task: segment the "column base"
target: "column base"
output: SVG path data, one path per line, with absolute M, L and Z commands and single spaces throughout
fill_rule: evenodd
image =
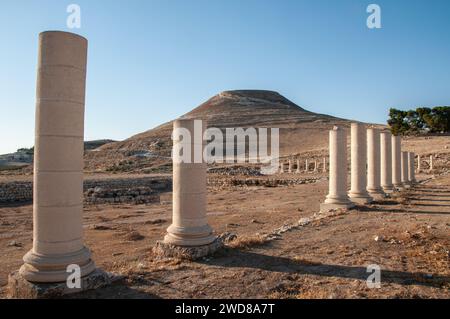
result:
M 60 298 L 69 295 L 103 287 L 112 284 L 111 275 L 98 268 L 86 276 L 81 278 L 81 283 L 80 288 L 69 288 L 66 282 L 54 283 L 33 283 L 28 281 L 17 271 L 10 274 L 8 280 L 8 298 L 27 299 L 41 299 Z
M 385 194 L 381 187 L 380 189 L 368 189 L 368 192 L 371 197 L 376 201 L 378 200 L 382 200 L 386 198 L 386 192 Z
M 320 204 L 320 212 L 328 212 L 332 210 L 343 209 L 350 209 L 356 206 L 352 202 L 351 201 L 347 201 L 339 202 L 328 203 L 325 201 L 324 203 Z
M 373 202 L 373 198 L 367 193 L 351 193 L 350 191 L 349 196 L 351 202 L 358 204 L 367 204 Z
M 177 246 L 190 247 L 202 246 L 210 244 L 217 238 L 214 236 L 212 228 L 207 224 L 206 225 L 194 227 L 181 227 L 173 225 L 169 226 L 167 230 L 167 234 L 164 239 L 164 243 L 173 245 Z
M 215 237 L 211 243 L 205 245 L 197 246 L 179 246 L 172 244 L 166 242 L 158 241 L 153 249 L 153 253 L 158 257 L 163 258 L 175 258 L 189 260 L 194 260 L 208 256 L 225 247 L 221 238 Z
M 388 185 L 390 186 L 382 186 L 382 188 L 384 192 L 384 193 L 389 194 L 393 193 L 395 190 L 393 185 Z
M 53 283 L 66 282 L 67 277 L 71 274 L 67 272 L 67 266 L 72 265 L 76 265 L 80 267 L 81 277 L 85 277 L 95 270 L 95 264 L 92 260 L 90 251 L 85 247 L 79 251 L 73 253 L 61 255 L 41 255 L 36 253 L 31 250 L 23 257 L 24 264 L 19 271 L 22 277 L 31 282 Z
M 404 185 L 402 184 L 394 184 L 394 191 L 400 191 L 404 190 Z

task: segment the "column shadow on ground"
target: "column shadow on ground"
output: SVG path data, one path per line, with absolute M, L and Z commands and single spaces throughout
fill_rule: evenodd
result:
M 409 208 L 399 209 L 390 208 L 372 207 L 366 207 L 360 206 L 362 207 L 358 207 L 358 210 L 366 212 L 378 212 L 382 213 L 413 214 L 422 214 L 443 215 L 450 215 L 450 212 L 438 211 L 431 211 L 417 210 L 419 211 L 408 209 Z M 419 205 L 414 205 L 417 206 L 421 206 Z M 443 207 L 447 207 L 449 206 L 445 206 Z
M 314 275 L 328 277 L 334 277 L 350 279 L 366 280 L 370 274 L 367 271 L 366 267 L 322 264 L 311 264 L 304 262 L 294 260 L 286 257 L 270 256 L 248 251 L 236 250 L 232 250 L 228 252 L 226 257 L 215 258 L 208 261 L 201 261 L 198 263 L 229 268 L 252 268 L 267 271 L 294 274 Z M 381 281 L 384 283 L 391 283 L 403 285 L 417 285 L 441 288 L 445 284 L 450 283 L 450 277 L 445 275 L 433 274 L 432 278 L 427 278 L 428 274 L 419 272 L 407 272 L 381 269 Z

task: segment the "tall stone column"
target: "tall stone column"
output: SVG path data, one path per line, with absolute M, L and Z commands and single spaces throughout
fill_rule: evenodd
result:
M 393 134 L 392 139 L 392 182 L 395 188 L 400 190 L 404 187 L 403 186 L 401 179 L 401 157 L 402 159 L 401 150 L 401 140 L 400 136 L 394 136 Z
M 394 187 L 392 181 L 392 142 L 391 144 L 392 138 L 391 133 L 387 131 L 380 132 L 381 154 L 381 185 L 385 193 L 393 193 Z
M 83 210 L 83 174 L 85 85 L 87 58 L 87 39 L 67 32 L 41 32 L 39 39 L 35 140 L 33 224 L 33 248 L 23 257 L 24 263 L 19 274 L 29 282 L 46 283 L 65 282 L 68 277 L 67 266 L 73 264 L 78 265 L 81 270 L 81 276 L 86 276 L 95 270 L 90 251 L 83 244 L 82 214 Z
M 206 200 L 207 166 L 206 162 L 203 156 L 203 150 L 205 146 L 205 142 L 202 137 L 206 128 L 206 122 L 204 121 L 189 119 L 179 119 L 174 122 L 174 127 L 173 146 L 174 150 L 173 173 L 173 213 L 172 224 L 167 230 L 167 234 L 164 239 L 164 243 L 172 246 L 189 247 L 199 247 L 211 244 L 216 241 L 212 228 L 208 224 L 206 213 L 207 199 Z M 191 149 L 190 160 L 175 160 L 176 153 L 182 148 L 183 153 L 187 150 Z M 178 133 L 183 131 L 190 132 L 190 140 L 184 137 L 181 139 Z M 198 256 L 198 250 L 194 255 Z
M 409 177 L 408 158 L 408 152 L 406 152 L 402 151 L 401 154 L 401 181 L 405 188 L 409 188 L 410 186 Z
M 416 183 L 415 172 L 415 154 L 412 152 L 408 152 L 408 181 L 412 184 Z
M 372 202 L 373 200 L 369 195 L 366 189 L 367 187 L 367 174 L 366 170 L 367 162 L 367 148 L 366 144 L 367 140 L 365 126 L 360 123 L 352 123 L 351 126 L 351 188 L 349 194 L 350 200 L 355 203 L 364 204 Z
M 381 161 L 380 152 L 380 133 L 379 129 L 373 128 L 369 128 L 367 131 L 367 143 L 368 165 L 368 184 L 367 189 L 371 197 L 377 200 L 385 197 L 385 194 L 381 186 L 381 170 L 380 159 Z
M 320 209 L 323 213 L 332 209 L 338 209 L 342 208 L 345 209 L 353 207 L 354 205 L 349 199 L 347 192 L 347 139 L 345 130 L 335 126 L 329 133 L 329 177 L 329 193 L 326 198 L 325 202 L 321 204 Z

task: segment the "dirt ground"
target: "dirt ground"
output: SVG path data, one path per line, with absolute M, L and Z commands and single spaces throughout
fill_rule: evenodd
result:
M 317 214 L 328 188 L 327 181 L 319 175 L 308 174 L 302 177 L 318 177 L 317 183 L 274 187 L 231 187 L 223 189 L 211 188 L 208 193 L 208 215 L 210 223 L 217 233 L 231 232 L 237 234 L 237 239 L 229 243 L 228 247 L 213 256 L 194 262 L 171 259 L 159 260 L 152 253 L 152 247 L 163 238 L 171 219 L 171 193 L 163 194 L 160 203 L 141 205 L 106 205 L 85 207 L 84 220 L 86 245 L 92 250 L 95 263 L 104 270 L 125 276 L 109 287 L 86 293 L 80 297 L 97 298 L 450 298 L 450 265 L 449 261 L 450 235 L 450 175 L 439 176 L 389 199 L 345 212 L 334 212 L 324 215 Z M 6 297 L 7 275 L 20 267 L 22 257 L 32 244 L 32 205 L 0 208 L 0 297 Z M 368 288 L 366 282 L 368 276 L 367 265 L 378 264 L 381 269 L 381 288 Z M 262 235 L 277 233 L 269 239 Z M 419 175 L 418 179 L 426 180 L 427 175 Z M 299 220 L 308 221 L 299 226 Z

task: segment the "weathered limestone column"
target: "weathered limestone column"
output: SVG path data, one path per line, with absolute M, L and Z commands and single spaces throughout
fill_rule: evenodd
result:
M 288 172 L 291 173 L 293 172 L 293 167 L 292 160 L 289 160 L 288 165 L 289 165 L 288 168 Z
M 409 158 L 408 152 L 403 152 L 402 150 L 401 157 L 401 181 L 405 188 L 409 188 L 410 187 L 410 183 L 408 177 L 409 172 L 408 163 L 408 156 Z
M 367 131 L 367 143 L 368 165 L 368 184 L 367 189 L 371 197 L 377 200 L 385 197 L 381 184 L 380 145 L 380 133 L 379 129 L 373 128 L 369 128 Z
M 316 159 L 314 162 L 314 172 L 317 172 L 318 170 L 318 163 Z
M 367 174 L 366 170 L 367 162 L 367 149 L 366 142 L 367 144 L 366 130 L 364 125 L 360 123 L 352 123 L 351 126 L 351 188 L 349 194 L 350 200 L 355 203 L 364 204 L 372 202 L 373 200 L 369 195 L 366 189 L 367 187 Z
M 391 133 L 387 131 L 384 131 L 380 133 L 381 150 L 380 148 L 381 154 L 381 185 L 385 193 L 392 193 L 394 189 L 392 181 L 392 142 L 391 144 L 392 138 Z
M 421 172 L 421 157 L 419 153 L 417 156 L 417 168 L 416 172 L 419 173 Z
M 306 173 L 309 172 L 309 162 L 307 158 L 305 161 L 305 171 Z
M 284 162 L 280 162 L 280 173 L 284 173 L 285 172 L 284 169 Z
M 209 254 L 220 247 L 221 243 L 213 233 L 212 229 L 208 224 L 206 212 L 207 202 L 206 196 L 207 192 L 207 164 L 203 156 L 203 151 L 206 145 L 205 141 L 202 138 L 206 129 L 206 121 L 190 119 L 179 119 L 174 122 L 173 149 L 174 149 L 173 172 L 173 212 L 172 223 L 169 227 L 163 243 L 158 243 L 156 248 L 157 252 L 167 256 L 172 256 L 187 257 L 192 259 L 196 259 Z M 177 154 L 181 149 L 183 153 L 187 150 L 191 150 L 190 159 L 183 158 L 177 159 Z M 179 133 L 184 132 L 190 132 L 190 140 Z
M 297 160 L 296 164 L 297 163 L 296 173 L 300 173 L 301 172 L 300 169 L 300 160 Z
M 24 263 L 20 270 L 20 275 L 28 281 L 42 283 L 65 282 L 69 274 L 66 270 L 68 265 L 75 264 L 81 266 L 81 276 L 85 276 L 93 272 L 95 268 L 90 252 L 83 244 L 82 214 L 83 210 L 83 155 L 85 88 L 87 57 L 87 40 L 81 36 L 64 32 L 42 32 L 39 38 L 39 53 L 37 87 L 35 142 L 33 223 L 33 248 L 23 257 Z
M 329 187 L 329 193 L 326 198 L 325 202 L 321 204 L 320 209 L 323 212 L 333 209 L 345 208 L 344 209 L 353 207 L 354 205 L 349 199 L 347 192 L 347 142 L 346 133 L 342 128 L 334 127 L 329 133 L 329 156 L 330 160 Z
M 415 172 L 415 154 L 412 152 L 408 152 L 408 181 L 412 184 L 416 183 Z
M 433 156 L 434 155 L 430 155 L 429 166 L 429 170 L 432 171 L 434 169 Z
M 394 136 L 393 134 L 392 139 L 392 182 L 395 188 L 400 190 L 404 187 L 403 186 L 401 179 L 401 157 L 402 159 L 401 150 L 401 140 L 400 136 Z
M 326 173 L 327 171 L 327 162 L 325 156 L 323 159 L 323 172 Z

